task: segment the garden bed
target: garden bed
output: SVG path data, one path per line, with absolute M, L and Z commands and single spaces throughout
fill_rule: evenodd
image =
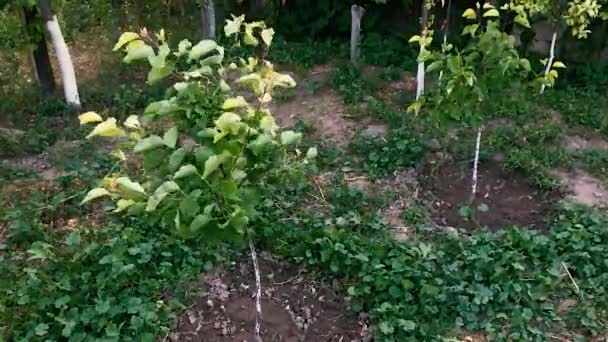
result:
M 347 302 L 336 291 L 333 286 L 316 280 L 312 274 L 305 273 L 303 269 L 274 260 L 269 254 L 263 253 L 259 258 L 262 277 L 262 304 L 263 316 L 260 322 L 263 341 L 277 342 L 282 341 L 288 342 L 305 341 L 313 342 L 322 341 L 357 341 L 367 336 L 367 324 L 350 311 Z M 255 288 L 254 277 L 250 260 L 244 257 L 232 270 L 217 270 L 204 276 L 199 283 L 200 289 L 207 292 L 208 296 L 197 298 L 178 318 L 177 328 L 167 337 L 172 341 L 218 342 L 223 341 L 255 341 L 253 332 L 255 321 L 255 302 L 252 296 Z
M 515 172 L 508 172 L 497 163 L 492 161 L 480 162 L 479 169 L 477 195 L 475 201 L 469 205 L 471 189 L 471 173 L 472 167 L 467 163 L 454 163 L 442 166 L 424 176 L 422 180 L 423 189 L 428 192 L 431 198 L 433 219 L 435 223 L 443 226 L 460 227 L 472 229 L 486 227 L 492 230 L 496 230 L 512 225 L 543 230 L 547 229 L 546 217 L 550 208 L 549 200 L 558 197 L 554 194 L 546 194 L 533 187 L 525 176 Z

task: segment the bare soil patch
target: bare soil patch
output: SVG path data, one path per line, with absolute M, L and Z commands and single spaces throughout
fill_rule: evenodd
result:
M 604 184 L 598 179 L 584 171 L 578 169 L 571 172 L 559 171 L 554 172 L 554 174 L 560 181 L 567 191 L 567 198 L 572 200 L 589 206 L 601 208 L 608 208 L 608 190 Z
M 367 324 L 350 311 L 344 299 L 336 293 L 332 286 L 316 281 L 302 269 L 274 260 L 268 254 L 263 254 L 259 257 L 262 279 L 262 303 L 263 317 L 261 321 L 262 337 L 264 342 L 280 341 L 291 342 L 308 341 L 312 342 L 329 341 L 368 341 Z M 240 342 L 247 341 L 254 342 L 253 330 L 255 319 L 254 299 L 252 297 L 255 287 L 254 277 L 250 260 L 244 258 L 237 266 L 235 270 L 219 270 L 207 275 L 201 280 L 200 287 L 208 292 L 208 296 L 199 298 L 178 317 L 177 328 L 167 337 L 172 341 L 200 341 L 210 342 L 229 341 Z
M 341 146 L 347 145 L 349 141 L 355 134 L 354 123 L 345 118 L 346 112 L 343 102 L 333 90 L 327 90 L 315 95 L 306 95 L 300 94 L 296 95 L 294 99 L 283 102 L 277 102 L 273 104 L 272 112 L 279 124 L 283 127 L 292 127 L 299 121 L 315 127 L 316 134 L 321 138 Z
M 573 153 L 576 152 L 580 152 L 586 150 L 597 150 L 608 151 L 608 142 L 603 139 L 599 137 L 595 136 L 588 137 L 580 135 L 567 135 L 564 140 L 564 149 L 569 152 Z
M 474 220 L 462 218 L 459 211 L 463 206 L 467 206 L 470 196 L 472 168 L 466 163 L 444 165 L 432 171 L 422 180 L 423 188 L 432 199 L 432 213 L 435 223 L 443 226 L 460 227 L 473 229 L 479 226 L 486 226 L 493 231 L 507 226 L 514 225 L 544 230 L 547 226 L 545 215 L 549 208 L 548 199 L 551 195 L 543 194 L 532 186 L 524 176 L 519 174 L 505 171 L 498 163 L 491 161 L 486 161 L 479 164 L 478 190 L 475 202 L 470 207 L 474 209 L 486 207 L 487 210 L 475 210 Z

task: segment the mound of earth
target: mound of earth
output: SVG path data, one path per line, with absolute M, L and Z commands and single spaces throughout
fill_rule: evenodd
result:
M 329 285 L 321 283 L 294 266 L 273 260 L 270 255 L 259 255 L 260 271 L 262 278 L 262 302 L 261 337 L 264 342 L 291 342 L 308 341 L 313 342 L 330 341 L 341 342 L 369 341 L 366 323 L 348 309 L 347 302 Z M 234 270 L 219 270 L 205 276 L 201 281 L 200 287 L 207 292 L 208 296 L 199 298 L 178 317 L 177 328 L 167 338 L 172 341 L 192 341 L 217 342 L 221 341 L 256 342 L 253 334 L 255 321 L 255 307 L 253 295 L 256 288 L 250 260 L 244 258 Z
M 523 175 L 506 171 L 497 162 L 487 161 L 479 164 L 478 184 L 476 200 L 470 206 L 475 212 L 473 220 L 462 214 L 461 208 L 469 206 L 469 201 L 471 189 L 471 177 L 472 169 L 468 163 L 444 165 L 428 175 L 423 180 L 423 188 L 432 196 L 433 210 L 433 218 L 436 224 L 453 227 L 474 228 L 485 226 L 492 230 L 500 229 L 506 226 L 513 225 L 538 229 L 543 229 L 547 228 L 546 214 L 549 209 L 547 195 L 534 188 Z

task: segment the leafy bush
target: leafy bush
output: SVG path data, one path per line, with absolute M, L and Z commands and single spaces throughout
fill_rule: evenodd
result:
M 288 168 L 289 162 L 298 158 L 287 152 L 300 143 L 302 134 L 291 131 L 280 132 L 268 108 L 274 89 L 295 87 L 295 81 L 288 75 L 275 72 L 271 62 L 253 57 L 224 62 L 225 49 L 212 40 L 204 40 L 195 45 L 186 40 L 181 41 L 177 49 L 172 52 L 162 31 L 153 36 L 143 29 L 141 33 L 126 32 L 120 38 L 114 50 L 124 48 L 126 52 L 125 62 L 147 59 L 151 67 L 147 83 L 156 83 L 173 75 L 178 81 L 169 90 L 166 99 L 150 103 L 144 113 L 149 120 L 162 119 L 171 126 L 162 136 L 146 132 L 138 117 L 134 115 L 126 119 L 120 128 L 115 118 L 104 119 L 95 112 L 80 115 L 81 124 L 100 122 L 88 136 L 128 136 L 130 141 L 123 143 L 144 161 L 135 176 L 137 180 L 131 180 L 128 167 L 103 179 L 101 187 L 90 190 L 83 202 L 102 197 L 110 197 L 116 201 L 116 212 L 140 215 L 183 237 L 195 237 L 199 235 L 220 239 L 239 238 L 247 232 L 248 223 L 256 213 L 258 190 L 270 175 Z M 263 57 L 273 38 L 274 30 L 266 27 L 263 22 L 245 23 L 243 16 L 228 20 L 224 30 L 227 36 L 235 38 L 235 42 L 264 49 Z M 240 75 L 233 85 L 250 87 L 255 104 L 250 104 L 243 96 L 231 97 L 224 64 L 230 69 L 239 69 Z M 121 149 L 113 153 L 120 161 L 128 161 L 127 156 Z M 312 147 L 306 155 L 307 161 L 316 157 L 317 151 Z

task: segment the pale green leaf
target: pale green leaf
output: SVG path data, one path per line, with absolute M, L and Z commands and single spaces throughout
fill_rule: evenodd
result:
M 223 154 L 220 155 L 214 155 L 210 157 L 205 161 L 204 168 L 203 178 L 207 179 L 206 178 L 218 169 L 220 165 L 226 161 L 229 155 Z
M 128 44 L 126 49 L 127 53 L 123 60 L 126 64 L 137 60 L 146 59 L 150 56 L 154 55 L 154 51 L 152 47 L 146 44 L 141 40 L 136 40 L 129 43 Z
M 144 189 L 138 182 L 131 181 L 128 177 L 120 177 L 116 179 L 116 184 L 119 190 L 120 191 L 125 194 L 126 197 L 131 198 L 138 198 L 142 196 L 147 194 Z
M 232 15 L 232 20 L 228 19 L 227 21 L 226 19 L 226 24 L 224 27 L 224 32 L 226 36 L 230 36 L 239 32 L 241 26 L 245 19 L 245 16 L 243 15 L 237 17 L 234 15 Z
M 408 41 L 410 43 L 419 42 L 421 38 L 420 35 L 415 35 L 411 37 Z
M 477 16 L 477 15 L 474 9 L 470 8 L 463 13 L 462 17 L 472 20 L 475 20 Z
M 494 9 L 491 9 L 487 11 L 483 14 L 483 17 L 499 17 L 499 13 L 498 10 Z
M 192 44 L 189 40 L 185 39 L 181 41 L 180 41 L 178 45 L 178 49 L 177 56 L 181 56 L 185 55 L 192 46 Z
M 114 45 L 113 51 L 117 51 L 118 50 L 125 45 L 135 40 L 140 38 L 138 34 L 133 32 L 124 32 L 119 38 L 118 42 Z
M 286 146 L 289 145 L 293 145 L 298 144 L 301 142 L 302 138 L 302 133 L 299 133 L 289 130 L 281 133 L 281 144 Z
M 81 125 L 94 122 L 101 122 L 104 120 L 103 119 L 100 115 L 95 112 L 91 111 L 89 111 L 78 116 Z
M 555 68 L 566 68 L 566 66 L 563 62 L 559 61 L 555 61 L 557 62 L 554 62 L 552 67 Z
M 156 67 L 150 69 L 147 76 L 147 83 L 151 85 L 155 84 L 165 78 L 173 74 L 173 67 L 169 65 L 164 65 L 164 66 L 156 68 Z
M 125 120 L 124 125 L 125 127 L 133 129 L 139 129 L 141 126 L 140 122 L 137 115 L 131 115 Z
M 195 166 L 191 164 L 187 164 L 180 167 L 178 171 L 174 174 L 173 178 L 175 179 L 179 179 L 191 176 L 199 173 Z
M 112 152 L 111 155 L 112 156 L 121 161 L 125 161 L 127 159 L 125 154 L 122 150 L 118 149 L 118 150 Z
M 266 29 L 262 30 L 261 35 L 263 42 L 269 47 L 271 44 L 275 33 L 274 29 L 270 28 L 268 29 Z
M 269 133 L 273 136 L 274 136 L 277 129 L 279 128 L 274 119 L 271 115 L 266 115 L 260 119 L 260 127 L 264 132 Z
M 240 123 L 241 119 L 237 114 L 229 112 L 224 112 L 215 122 L 216 128 L 216 132 L 214 138 L 214 143 L 220 140 L 224 137 L 229 134 L 237 134 L 240 127 Z
M 156 135 L 152 135 L 139 141 L 134 148 L 133 152 L 138 153 L 145 152 L 165 145 L 165 141 L 160 136 Z
M 95 136 L 108 137 L 115 137 L 124 136 L 127 134 L 123 130 L 117 127 L 116 120 L 115 118 L 109 118 L 103 122 L 98 124 L 88 136 L 87 134 L 87 139 Z
M 106 196 L 110 196 L 111 194 L 109 191 L 104 188 L 94 188 L 87 193 L 85 197 L 80 204 L 84 204 L 92 200 L 102 197 Z
M 223 109 L 225 110 L 229 110 L 234 108 L 238 108 L 247 107 L 250 105 L 247 102 L 242 96 L 238 96 L 238 97 L 226 99 L 223 105 Z
M 166 131 L 163 138 L 164 144 L 168 147 L 173 149 L 176 147 L 178 136 L 178 130 L 176 126 L 174 126 L 167 131 Z
M 148 56 L 148 60 L 151 67 L 151 68 L 155 69 L 159 69 L 163 68 L 166 64 L 166 59 L 167 57 L 170 53 L 170 49 L 166 43 L 163 43 L 158 49 L 158 54 L 154 54 L 150 56 Z
M 179 186 L 175 182 L 171 181 L 165 181 L 162 185 L 158 187 L 154 194 L 148 199 L 147 205 L 145 210 L 148 212 L 154 211 L 163 200 L 170 194 L 179 190 Z
M 119 213 L 124 211 L 130 207 L 137 203 L 133 200 L 125 199 L 119 199 L 116 204 L 116 209 L 112 212 L 117 213 Z
M 189 60 L 194 60 L 206 55 L 217 49 L 218 46 L 216 42 L 212 40 L 203 40 L 194 46 L 193 46 L 189 54 Z
M 515 22 L 527 28 L 529 28 L 531 27 L 529 21 L 527 17 L 523 15 L 517 15 L 514 19 Z

